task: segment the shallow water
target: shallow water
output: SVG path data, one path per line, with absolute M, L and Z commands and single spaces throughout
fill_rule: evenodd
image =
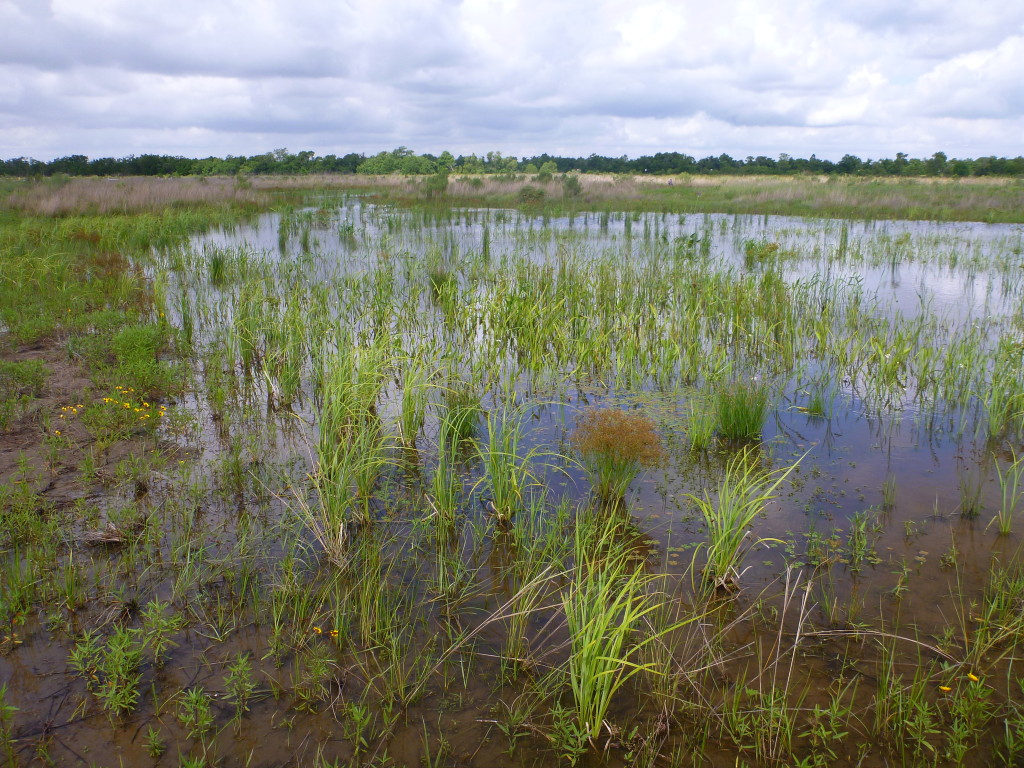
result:
M 725 733 L 725 703 L 790 666 L 785 686 L 796 718 L 825 703 L 837 680 L 857 679 L 855 741 L 869 742 L 882 632 L 897 635 L 900 670 L 963 659 L 958 642 L 981 607 L 993 563 L 1014 564 L 1023 525 L 1000 537 L 990 522 L 1001 500 L 998 474 L 1021 449 L 1019 420 L 991 435 L 982 391 L 950 399 L 908 359 L 888 384 L 878 374 L 903 332 L 941 357 L 958 337 L 981 349 L 972 386 L 991 379 L 1001 338 L 1008 350 L 1021 331 L 1022 226 L 915 222 L 840 222 L 777 217 L 639 214 L 544 219 L 513 211 L 462 210 L 440 217 L 351 200 L 258 218 L 249 226 L 197 236 L 186 250 L 158 256 L 172 325 L 191 328 L 198 366 L 194 387 L 178 406 L 195 420 L 164 440 L 195 449 L 198 460 L 160 470 L 168 478 L 139 500 L 118 489 L 104 502 L 112 509 L 129 502 L 154 512 L 158 531 L 145 553 L 85 551 L 87 605 L 64 616 L 71 633 L 34 614 L 19 631 L 21 643 L 0 659 L 0 679 L 9 681 L 20 762 L 40 753 L 57 764 L 147 764 L 146 732 L 153 727 L 170 748 L 159 764 L 202 758 L 219 765 L 436 764 L 440 765 L 558 765 L 559 705 L 572 701 L 563 678 L 570 646 L 561 600 L 573 578 L 573 520 L 602 512 L 570 444 L 577 418 L 585 408 L 617 406 L 647 412 L 656 423 L 669 457 L 634 480 L 623 503 L 623 538 L 680 612 L 695 604 L 706 526 L 689 497 L 716 488 L 735 445 L 721 440 L 701 451 L 690 450 L 690 407 L 706 406 L 727 378 L 757 379 L 772 392 L 758 459 L 767 467 L 800 466 L 756 521 L 735 596 L 720 595 L 711 612 L 676 632 L 675 663 L 701 666 L 711 645 L 721 649 L 692 702 L 681 690 L 657 761 L 684 764 L 694 754 L 717 766 L 755 757 Z M 366 512 L 376 522 L 352 529 L 353 560 L 343 569 L 327 563 L 303 516 L 318 503 L 307 487 L 315 463 L 321 408 L 316 380 L 324 356 L 349 343 L 362 350 L 383 337 L 394 359 L 371 410 L 392 442 Z M 485 511 L 491 492 L 477 449 L 465 447 L 455 463 L 461 497 L 453 535 L 443 539 L 428 500 L 447 388 L 460 379 L 479 392 L 478 441 L 487 442 L 487 415 L 522 431 L 517 453 L 530 467 L 529 499 L 505 532 Z M 147 656 L 140 669 L 139 703 L 127 718 L 108 718 L 84 679 L 67 667 L 74 633 L 93 626 L 105 637 L 116 623 L 139 629 L 138 609 L 156 597 L 185 619 L 162 667 Z M 775 274 L 789 287 L 798 339 L 793 364 L 757 357 L 778 341 L 775 316 L 722 316 L 737 327 L 702 327 L 699 363 L 691 374 L 684 357 L 658 371 L 657 345 L 687 332 L 677 315 L 689 286 L 708 273 L 771 290 Z M 508 605 L 528 581 L 517 569 L 545 562 L 552 574 L 523 626 L 528 655 L 516 676 L 504 658 L 511 633 Z M 417 355 L 426 360 L 432 389 L 414 450 L 396 448 L 405 367 Z M 543 319 L 530 300 L 552 286 L 592 303 L 586 316 L 567 304 L 554 317 L 552 337 L 579 323 L 578 347 L 526 348 Z M 654 734 L 660 705 L 638 677 L 614 698 L 609 723 Z M 241 653 L 250 654 L 256 686 L 247 712 L 235 723 L 225 670 Z M 211 695 L 214 725 L 202 736 L 188 735 L 180 697 L 198 685 Z M 383 583 L 380 610 L 397 617 L 383 636 L 365 635 L 361 583 Z M 302 319 L 301 384 L 290 401 L 283 395 L 285 334 Z M 627 733 L 580 757 L 582 765 L 633 764 Z M 996 700 L 1016 703 L 1013 663 L 998 658 L 985 667 Z M 827 355 L 805 337 L 816 301 L 835 316 Z M 880 748 L 858 756 L 852 747 L 833 758 L 837 764 L 893 765 L 893 752 Z M 960 515 L 965 479 L 978 478 L 981 514 L 973 520 Z M 833 367 L 847 336 L 879 343 L 877 355 L 855 349 L 845 369 Z M 637 314 L 621 319 L 610 308 L 629 305 Z M 795 644 L 792 655 L 778 656 L 782 638 Z M 551 549 L 521 557 L 543 538 Z M 523 317 L 504 311 L 523 297 Z M 727 374 L 705 363 L 719 354 Z M 798 738 L 795 755 L 813 748 Z M 120 583 L 120 603 L 106 585 Z M 706 720 L 710 736 L 694 742 Z

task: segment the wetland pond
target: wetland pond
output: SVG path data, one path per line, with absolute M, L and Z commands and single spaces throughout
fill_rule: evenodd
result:
M 282 765 L 943 765 L 1011 763 L 1024 757 L 1024 676 L 1016 653 L 1024 632 L 1024 578 L 1018 553 L 1024 528 L 1024 310 L 1024 227 L 1003 225 L 839 221 L 760 216 L 592 213 L 557 219 L 504 210 L 407 210 L 340 196 L 277 212 L 154 254 L 145 268 L 191 384 L 158 431 L 164 464 L 126 461 L 123 476 L 92 499 L 82 530 L 122 532 L 104 546 L 73 545 L 45 575 L 17 550 L 4 567 L 8 592 L 26 581 L 53 580 L 47 609 L 28 615 L 1 661 L 12 764 L 277 766 Z M 626 478 L 623 493 L 595 487 L 607 466 Z

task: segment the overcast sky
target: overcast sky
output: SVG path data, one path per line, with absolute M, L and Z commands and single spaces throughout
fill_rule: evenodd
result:
M 901 151 L 916 157 L 943 151 L 951 157 L 1024 155 L 1024 2 L 1020 0 L 631 0 L 0 0 L 0 157 L 117 156 L 151 153 L 202 157 L 261 153 L 277 148 L 325 153 L 374 152 L 404 145 L 421 152 L 590 155 L 635 156 L 661 151 L 730 155 L 892 157 Z

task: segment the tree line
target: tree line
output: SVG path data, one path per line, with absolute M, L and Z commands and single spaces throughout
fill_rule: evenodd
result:
M 1024 176 L 1024 157 L 950 158 L 940 151 L 927 158 L 913 158 L 898 152 L 895 158 L 862 159 L 849 153 L 836 162 L 815 157 L 797 158 L 784 153 L 775 158 L 765 156 L 734 158 L 726 154 L 698 159 L 685 153 L 664 152 L 636 157 L 568 157 L 545 154 L 519 158 L 494 151 L 483 155 L 417 154 L 405 146 L 368 156 L 359 153 L 317 155 L 312 151 L 290 152 L 284 148 L 257 155 L 196 158 L 149 154 L 91 159 L 81 154 L 43 161 L 22 157 L 0 161 L 0 176 L 16 177 L 77 176 L 163 176 L 297 174 L 330 173 L 397 174 L 415 175 L 457 173 L 471 174 L 560 173 L 614 173 L 663 175 L 688 173 L 741 175 L 826 174 L 869 176 Z

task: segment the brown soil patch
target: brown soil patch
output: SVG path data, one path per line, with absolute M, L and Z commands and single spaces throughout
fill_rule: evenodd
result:
M 40 360 L 49 372 L 42 394 L 31 401 L 0 435 L 0 484 L 29 483 L 31 491 L 56 508 L 72 505 L 78 500 L 105 495 L 115 478 L 117 465 L 126 458 L 140 455 L 153 449 L 153 438 L 139 437 L 119 441 L 111 445 L 100 446 L 87 428 L 61 408 L 84 405 L 95 399 L 96 395 L 93 383 L 81 366 L 69 359 L 61 341 L 48 339 L 28 347 L 0 352 L 0 358 L 10 361 Z M 90 478 L 83 477 L 82 464 L 86 456 L 91 459 L 94 473 Z M 54 450 L 46 443 L 58 437 L 62 439 L 59 450 Z

